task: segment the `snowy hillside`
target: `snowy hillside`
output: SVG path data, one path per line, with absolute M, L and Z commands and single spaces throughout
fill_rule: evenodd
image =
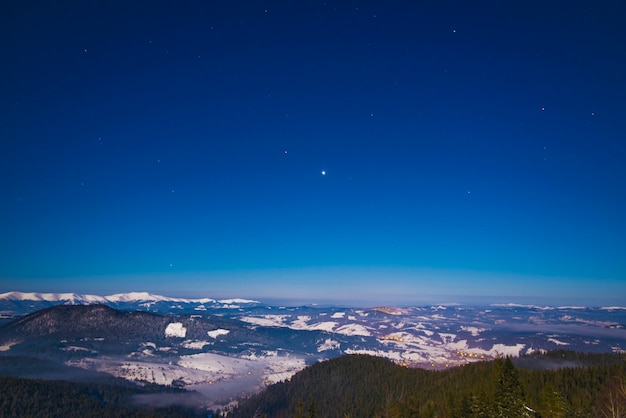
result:
M 188 303 L 211 304 L 216 303 L 232 305 L 233 304 L 258 304 L 258 301 L 243 299 L 233 299 L 217 300 L 209 298 L 192 299 L 174 298 L 151 294 L 147 292 L 138 292 L 122 293 L 105 296 L 101 296 L 71 293 L 33 293 L 12 291 L 0 294 L 0 300 L 13 301 L 61 302 L 76 303 L 88 304 L 89 303 L 110 303 L 133 302 L 169 302 Z

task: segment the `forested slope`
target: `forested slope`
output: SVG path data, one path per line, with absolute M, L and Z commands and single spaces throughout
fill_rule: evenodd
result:
M 143 395 L 153 395 L 163 396 L 163 393 L 151 389 L 126 386 L 90 384 L 62 381 L 36 380 L 0 376 L 0 417 L 40 417 L 44 418 L 59 417 L 103 418 L 146 417 L 207 417 L 206 413 L 200 414 L 199 410 L 192 407 L 178 406 L 153 406 L 143 403 L 137 403 L 135 397 Z M 163 392 L 163 387 L 158 389 Z
M 531 370 L 515 366 L 510 358 L 502 358 L 492 362 L 477 363 L 458 368 L 440 371 L 405 368 L 380 358 L 358 355 L 346 356 L 313 365 L 294 376 L 290 381 L 277 384 L 242 403 L 232 416 L 239 417 L 265 416 L 273 418 L 292 417 L 353 417 L 524 417 L 603 417 L 613 407 L 621 405 L 626 410 L 625 380 L 626 376 L 626 361 L 618 354 L 589 355 L 567 352 L 558 352 L 519 360 L 520 364 L 532 365 L 539 362 L 556 366 L 567 364 L 575 366 L 538 370 Z

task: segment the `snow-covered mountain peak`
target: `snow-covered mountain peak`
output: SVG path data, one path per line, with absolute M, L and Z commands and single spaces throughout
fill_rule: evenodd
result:
M 172 301 L 172 298 L 167 298 L 163 296 L 158 295 L 154 295 L 147 292 L 130 292 L 128 293 L 122 293 L 110 295 L 103 297 L 107 300 L 111 302 L 118 302 L 151 301 Z
M 226 305 L 239 304 L 256 304 L 261 302 L 251 300 L 236 298 L 217 301 L 210 298 L 189 299 L 181 298 L 175 298 L 159 295 L 152 294 L 148 292 L 135 292 L 121 293 L 104 296 L 70 293 L 45 293 L 12 291 L 0 294 L 0 301 L 22 301 L 51 302 L 56 303 L 60 302 L 71 303 L 120 303 L 143 302 L 168 302 L 181 303 L 204 304 L 212 304 L 217 303 Z
M 47 301 L 52 302 L 67 301 L 72 302 L 83 301 L 84 296 L 73 293 L 49 293 L 27 292 L 22 292 L 13 291 L 0 294 L 0 300 L 25 301 Z M 93 296 L 93 298 L 103 298 L 99 297 Z
M 235 299 L 223 299 L 218 301 L 219 303 L 226 304 L 257 304 L 261 302 L 258 302 L 260 301 L 237 298 L 233 298 Z

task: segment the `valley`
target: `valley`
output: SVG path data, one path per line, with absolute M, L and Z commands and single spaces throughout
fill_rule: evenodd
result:
M 244 394 L 254 393 L 271 384 L 288 380 L 307 366 L 348 354 L 365 354 L 388 359 L 399 365 L 416 368 L 440 370 L 494 359 L 503 356 L 515 357 L 557 349 L 602 353 L 623 352 L 626 347 L 626 308 L 553 307 L 506 305 L 475 307 L 456 305 L 443 306 L 355 308 L 306 306 L 292 307 L 268 306 L 256 301 L 235 300 L 217 301 L 210 299 L 193 300 L 175 299 L 141 293 L 106 298 L 74 295 L 58 296 L 13 293 L 0 295 L 0 312 L 13 320 L 0 327 L 0 357 L 39 360 L 55 365 L 55 377 L 66 370 L 68 376 L 108 376 L 137 384 L 154 384 L 197 391 L 206 395 L 214 404 L 225 404 Z M 37 378 L 37 372 L 20 373 L 14 364 L 10 371 L 5 361 L 0 373 Z

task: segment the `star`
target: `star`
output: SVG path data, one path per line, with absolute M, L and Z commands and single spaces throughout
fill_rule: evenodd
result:
M 324 177 L 326 175 L 326 171 L 324 170 L 322 170 L 321 173 Z

